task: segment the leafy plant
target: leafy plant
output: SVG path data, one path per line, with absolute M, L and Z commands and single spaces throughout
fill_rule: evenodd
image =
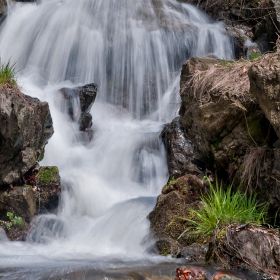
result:
M 15 64 L 11 64 L 9 60 L 6 64 L 2 64 L 0 59 L 0 84 L 5 84 L 9 83 L 13 85 L 16 85 L 16 81 L 15 76 L 16 72 L 15 68 Z
M 179 237 L 180 238 L 188 231 L 192 230 L 194 235 L 210 235 L 217 230 L 221 230 L 231 224 L 243 224 L 248 223 L 258 225 L 265 223 L 265 221 L 268 209 L 268 203 L 259 203 L 256 197 L 256 194 L 245 194 L 240 192 L 240 189 L 233 193 L 232 185 L 228 187 L 224 190 L 223 186 L 217 184 L 215 188 L 208 179 L 210 187 L 210 192 L 206 195 L 202 195 L 201 198 L 203 206 L 196 210 L 191 210 L 191 219 L 185 219 L 192 225 L 184 231 Z
M 2 225 L 3 223 L 7 229 L 11 229 L 9 228 L 13 225 L 17 225 L 23 227 L 24 223 L 23 224 L 23 220 L 22 218 L 18 216 L 13 216 L 15 215 L 11 212 L 7 212 L 7 215 L 9 219 L 9 221 L 5 222 L 2 221 Z

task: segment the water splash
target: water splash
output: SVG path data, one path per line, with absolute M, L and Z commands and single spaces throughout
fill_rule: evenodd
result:
M 225 59 L 233 57 L 231 41 L 226 35 L 222 23 L 214 23 L 203 13 L 190 5 L 179 3 L 174 0 L 43 0 L 38 3 L 28 4 L 9 2 L 9 16 L 1 27 L 0 40 L 1 57 L 16 61 L 19 71 L 19 82 L 24 92 L 49 102 L 54 123 L 55 133 L 46 148 L 45 157 L 41 165 L 58 165 L 64 187 L 58 214 L 41 216 L 35 223 L 28 237 L 28 242 L 0 242 L 0 266 L 13 266 L 16 258 L 18 265 L 26 265 L 30 262 L 44 262 L 48 260 L 98 259 L 107 256 L 127 259 L 146 256 L 152 241 L 149 235 L 149 224 L 146 217 L 155 204 L 155 196 L 159 193 L 167 178 L 167 171 L 164 148 L 158 138 L 163 122 L 170 121 L 174 117 L 179 106 L 179 73 L 181 66 L 188 57 L 211 55 Z M 69 122 L 67 115 L 63 113 L 59 89 L 63 87 L 71 87 L 95 81 L 99 86 L 98 97 L 91 111 L 95 133 L 94 140 L 86 146 L 77 140 L 78 124 Z

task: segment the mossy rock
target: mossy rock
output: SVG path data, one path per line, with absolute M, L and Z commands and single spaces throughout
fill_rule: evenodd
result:
M 60 177 L 58 168 L 55 166 L 49 166 L 47 167 L 41 167 L 38 174 L 37 179 L 38 182 L 37 186 L 36 199 L 37 213 L 42 213 L 51 212 L 55 211 L 58 205 L 59 201 L 59 195 L 61 190 L 60 181 Z
M 51 166 L 47 167 L 41 167 L 38 174 L 38 178 L 40 186 L 42 186 L 49 185 L 53 183 L 60 182 L 59 170 L 58 169 L 56 166 Z

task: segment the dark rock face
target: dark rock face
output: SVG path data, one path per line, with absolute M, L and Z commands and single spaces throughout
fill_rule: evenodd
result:
M 151 223 L 151 231 L 158 240 L 156 244 L 159 253 L 164 255 L 171 254 L 175 257 L 181 256 L 181 251 L 183 247 L 191 244 L 195 241 L 187 235 L 189 234 L 183 235 L 179 240 L 178 238 L 185 230 L 189 224 L 184 218 L 188 218 L 191 209 L 197 209 L 200 204 L 200 194 L 205 190 L 202 181 L 198 179 L 195 175 L 186 175 L 174 180 L 173 180 L 163 188 L 162 193 L 158 198 L 155 208 L 149 215 L 148 217 Z
M 266 117 L 272 125 L 279 138 L 280 136 L 280 78 L 280 62 L 280 54 L 279 52 L 272 55 L 264 57 L 268 59 L 263 59 L 258 63 L 254 63 L 248 72 L 250 80 L 250 88 L 251 92 L 256 98 L 261 108 L 264 112 Z
M 60 191 L 61 191 L 60 178 L 57 167 L 40 167 L 36 166 L 27 172 L 24 177 L 25 185 L 21 186 L 17 186 L 12 188 L 8 187 L 5 189 L 0 189 L 0 225 L 9 222 L 9 218 L 7 217 L 7 213 L 10 212 L 15 216 L 17 216 L 23 219 L 23 226 L 21 226 L 14 224 L 10 227 L 4 227 L 7 234 L 10 240 L 25 240 L 29 225 L 35 214 L 40 214 L 48 212 L 52 212 L 56 210 L 58 206 Z
M 7 14 L 7 4 L 6 0 L 0 0 L 0 25 L 1 23 L 5 18 Z
M 7 220 L 7 217 L 6 213 L 9 212 L 15 213 L 22 218 L 27 222 L 30 222 L 32 218 L 36 211 L 36 199 L 35 194 L 31 186 L 25 186 L 23 187 L 15 187 L 12 189 L 1 190 L 0 193 L 0 220 Z
M 199 175 L 203 176 L 204 174 L 201 170 L 203 170 L 204 164 L 194 157 L 194 146 L 190 140 L 187 137 L 180 122 L 180 118 L 178 117 L 172 121 L 172 123 L 166 125 L 161 133 L 161 137 L 164 144 L 167 152 L 167 156 L 169 175 L 169 179 L 177 178 L 186 174 L 192 174 Z M 199 163 L 201 163 L 200 170 L 198 167 Z
M 5 88 L 1 85 L 0 90 L 0 121 L 1 125 L 0 130 L 0 185 L 8 184 L 12 184 L 20 180 L 24 174 L 40 160 L 43 158 L 44 150 L 45 145 L 54 132 L 48 104 L 37 99 L 24 95 L 15 88 Z
M 92 122 L 92 117 L 90 113 L 89 113 L 94 102 L 96 97 L 98 88 L 97 84 L 92 83 L 81 87 L 71 88 L 63 88 L 60 90 L 65 101 L 66 110 L 69 116 L 72 121 L 78 121 L 80 131 L 87 133 L 88 137 L 91 139 L 93 135 L 93 131 L 91 130 Z M 75 106 L 75 101 L 78 103 Z

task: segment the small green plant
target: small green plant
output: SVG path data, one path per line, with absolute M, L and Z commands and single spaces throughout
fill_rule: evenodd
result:
M 175 180 L 174 176 L 168 181 L 168 185 L 171 185 L 175 183 L 176 179 Z
M 16 72 L 15 68 L 15 64 L 11 64 L 9 60 L 6 64 L 4 63 L 3 65 L 0 59 L 0 84 L 7 84 L 9 83 L 13 85 L 16 85 L 16 81 L 15 76 Z
M 251 52 L 249 56 L 250 60 L 255 60 L 261 56 L 261 53 L 257 52 L 252 52 L 252 54 Z
M 201 198 L 203 206 L 196 210 L 191 210 L 193 219 L 185 219 L 192 225 L 184 231 L 178 238 L 182 237 L 187 231 L 191 231 L 196 235 L 210 235 L 217 230 L 221 230 L 231 224 L 246 224 L 244 223 L 259 225 L 265 222 L 268 209 L 268 203 L 258 203 L 256 196 L 256 194 L 245 194 L 240 192 L 240 190 L 233 192 L 231 184 L 225 191 L 222 185 L 214 187 L 208 179 L 210 187 L 210 192 L 206 195 L 202 195 Z
M 13 216 L 15 215 L 11 212 L 7 212 L 7 215 L 9 219 L 9 221 L 5 222 L 2 221 L 2 223 L 8 230 L 13 225 L 18 225 L 22 227 L 23 227 L 24 223 L 23 225 L 23 220 L 22 218 L 18 216 Z

